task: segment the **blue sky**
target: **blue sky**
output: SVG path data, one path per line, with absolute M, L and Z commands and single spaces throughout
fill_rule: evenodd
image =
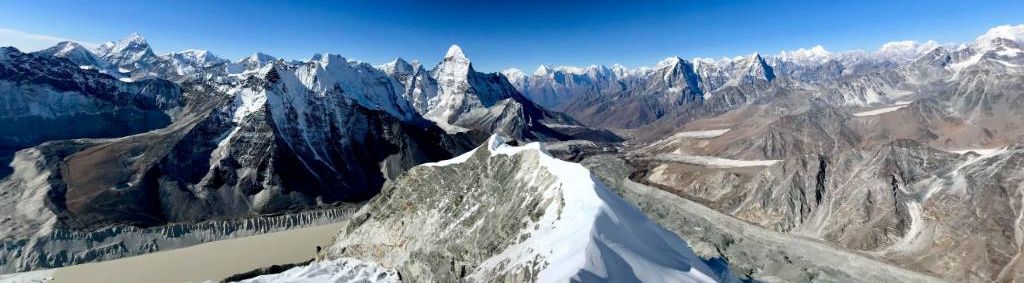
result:
M 676 55 L 686 58 L 734 56 L 759 52 L 768 54 L 820 44 L 829 50 L 874 49 L 888 41 L 933 39 L 940 42 L 966 42 L 996 25 L 1024 23 L 1024 1 L 871 1 L 726 1 L 390 1 L 382 0 L 334 1 L 63 1 L 0 1 L 0 44 L 31 47 L 61 37 L 100 44 L 139 31 L 159 53 L 193 48 L 209 50 L 222 57 L 236 59 L 256 51 L 293 59 L 304 59 L 317 52 L 329 52 L 372 63 L 384 63 L 396 57 L 421 60 L 429 66 L 440 60 L 451 43 L 459 43 L 480 71 L 496 71 L 512 66 L 531 72 L 538 64 L 579 65 L 620 63 L 629 66 L 651 65 L 666 57 Z

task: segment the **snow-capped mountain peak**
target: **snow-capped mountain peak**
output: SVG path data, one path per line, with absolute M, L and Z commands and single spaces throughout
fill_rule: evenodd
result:
M 460 46 L 454 44 L 450 46 L 450 47 L 446 53 L 445 57 L 446 61 L 448 59 L 462 59 L 468 61 L 468 59 L 463 52 Z
M 544 65 L 540 65 L 533 73 L 534 76 L 544 76 L 548 75 L 551 71 L 548 66 Z
M 270 62 L 276 60 L 276 58 L 270 55 L 265 54 L 260 52 L 255 52 L 249 56 L 242 59 L 238 62 L 248 62 L 265 63 Z
M 333 64 L 344 64 L 348 62 L 348 59 L 338 54 L 331 54 L 319 53 L 313 55 L 309 60 L 309 62 L 315 62 L 325 66 Z
M 67 59 L 84 68 L 93 68 L 102 69 L 106 68 L 108 64 L 79 43 L 68 41 L 63 41 L 52 47 L 39 51 L 34 53 L 38 55 L 58 57 Z
M 443 61 L 438 65 L 435 71 L 437 72 L 437 79 L 440 81 L 446 79 L 451 79 L 466 80 L 466 76 L 473 71 L 470 60 L 465 55 L 459 46 L 453 44 L 449 49 L 446 54 Z
M 380 69 L 389 75 L 408 75 L 415 71 L 415 67 L 411 64 L 405 60 L 401 58 L 396 58 L 391 62 L 378 66 L 378 69 Z
M 742 59 L 735 60 L 734 63 L 738 67 L 732 75 L 730 82 L 726 84 L 736 86 L 734 85 L 748 84 L 757 81 L 771 81 L 775 79 L 775 74 L 773 68 L 769 66 L 760 54 L 755 52 L 747 57 Z
M 80 49 L 84 49 L 81 45 L 75 42 L 69 41 L 62 41 L 64 42 L 60 42 L 56 45 L 53 47 L 59 49 L 56 54 L 63 55 L 65 55 L 75 51 L 76 50 Z
M 662 68 L 669 67 L 677 65 L 681 62 L 685 60 L 677 56 L 673 56 L 667 58 L 660 61 L 656 64 L 656 68 Z
M 280 61 L 272 64 L 286 85 L 289 90 L 301 89 L 320 96 L 333 96 L 340 95 L 348 98 L 370 109 L 382 110 L 397 118 L 409 121 L 419 119 L 409 101 L 402 97 L 401 86 L 397 81 L 390 80 L 385 72 L 365 62 L 349 60 L 341 55 L 333 54 L 315 54 L 307 63 L 296 66 Z
M 975 42 L 980 45 L 986 45 L 991 43 L 995 39 L 1001 38 L 1010 40 L 1019 43 L 1024 43 L 1024 25 L 1002 25 L 990 29 L 984 34 L 978 37 Z
M 755 52 L 748 57 L 753 61 L 763 61 L 763 59 L 759 52 Z
M 143 69 L 148 66 L 153 65 L 158 58 L 144 38 L 136 32 L 126 37 L 111 45 L 102 45 L 97 51 L 99 56 L 114 65 L 122 68 L 129 67 L 124 71 Z
M 203 59 L 214 58 L 217 56 L 215 56 L 210 52 L 206 50 L 194 49 L 188 49 L 177 53 L 179 53 L 190 57 L 198 59 Z
M 258 70 L 265 66 L 271 64 L 277 60 L 277 58 L 260 52 L 256 52 L 235 62 L 228 65 L 227 70 L 229 74 L 242 74 L 248 72 L 253 72 Z
M 140 34 L 136 33 L 132 33 L 132 34 L 124 38 L 119 41 L 112 47 L 111 52 L 115 53 L 132 52 L 138 52 L 151 51 L 148 43 Z
M 513 85 L 518 85 L 522 83 L 527 79 L 528 75 L 520 69 L 514 68 L 510 68 L 501 71 L 501 74 L 505 76 Z
M 100 56 L 102 56 L 106 54 L 109 54 L 112 48 L 114 47 L 115 43 L 111 41 L 108 41 L 96 47 L 92 51 L 96 54 Z
M 930 40 L 925 42 L 921 42 L 910 40 L 885 43 L 879 50 L 875 52 L 875 55 L 882 59 L 891 60 L 899 62 L 904 62 L 914 60 L 926 53 L 931 51 L 940 46 L 937 42 Z
M 817 45 L 811 48 L 801 48 L 790 51 L 782 50 L 778 56 L 781 60 L 793 62 L 799 64 L 821 64 L 831 59 L 832 54 L 821 45 Z
M 147 43 L 145 39 L 141 34 L 137 32 L 133 32 L 126 37 L 121 40 L 120 42 L 131 42 L 135 43 L 146 44 Z
M 205 50 L 200 50 L 191 49 L 183 51 L 168 54 L 161 57 L 161 61 L 168 62 L 175 74 L 184 76 L 198 73 L 206 68 L 222 64 L 230 63 L 228 60 L 220 58 Z
M 172 57 L 178 57 L 183 58 L 200 65 L 206 65 L 226 62 L 227 60 L 221 58 L 206 50 L 200 50 L 191 49 L 171 54 Z

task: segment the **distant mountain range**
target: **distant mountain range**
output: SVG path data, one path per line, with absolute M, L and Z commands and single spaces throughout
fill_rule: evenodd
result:
M 648 68 L 540 66 L 532 75 L 513 68 L 497 73 L 478 72 L 460 47 L 452 44 L 442 61 L 431 67 L 401 59 L 377 66 L 332 54 L 317 54 L 303 61 L 290 61 L 259 53 L 232 62 L 200 49 L 158 55 L 138 33 L 91 49 L 70 41 L 29 54 L 10 47 L 0 49 L 0 162 L 0 211 L 0 272 L 24 271 L 159 250 L 159 245 L 123 238 L 115 249 L 76 235 L 119 227 L 156 227 L 223 221 L 366 203 L 340 235 L 331 254 L 375 261 L 405 276 L 443 281 L 542 280 L 556 278 L 673 281 L 678 280 L 863 281 L 1019 281 L 1022 226 L 1024 110 L 1024 26 L 999 26 L 965 44 L 894 42 L 872 52 L 829 52 L 820 46 L 768 56 L 759 54 L 719 59 L 669 57 Z M 558 253 L 551 243 L 560 239 L 576 253 Z M 830 267 L 851 258 L 860 266 Z M 796 246 L 808 237 L 822 244 Z M 586 167 L 557 160 L 551 156 L 582 162 Z M 87 245 L 63 245 L 67 240 L 84 241 Z M 646 188 L 666 194 L 655 198 Z

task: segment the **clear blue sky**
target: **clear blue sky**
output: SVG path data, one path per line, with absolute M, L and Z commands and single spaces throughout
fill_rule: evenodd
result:
M 19 32 L 100 43 L 135 32 L 143 34 L 158 53 L 194 48 L 209 50 L 222 57 L 235 59 L 256 51 L 293 59 L 304 59 L 317 52 L 329 52 L 372 63 L 383 63 L 397 57 L 423 60 L 429 67 L 441 59 L 450 43 L 460 44 L 478 69 L 489 72 L 515 66 L 530 72 L 540 63 L 576 65 L 623 63 L 628 66 L 651 65 L 672 54 L 687 58 L 745 55 L 756 51 L 768 54 L 821 44 L 830 50 L 875 49 L 885 42 L 909 39 L 966 42 L 995 25 L 1024 23 L 1024 1 L 927 1 L 871 0 L 836 3 L 832 1 L 574 1 L 395 1 L 373 0 L 337 1 L 164 1 L 18 1 L 0 0 L 0 28 Z

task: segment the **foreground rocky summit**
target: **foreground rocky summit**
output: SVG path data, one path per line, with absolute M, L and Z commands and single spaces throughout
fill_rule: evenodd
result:
M 369 260 L 398 270 L 404 280 L 451 282 L 459 280 L 486 282 L 561 281 L 565 280 L 588 281 L 701 282 L 736 281 L 735 277 L 723 269 L 713 269 L 691 251 L 685 241 L 649 220 L 645 215 L 612 192 L 580 165 L 558 160 L 549 155 L 536 143 L 519 146 L 499 136 L 493 136 L 481 147 L 453 159 L 418 166 L 391 182 L 350 220 L 331 249 L 334 256 Z

